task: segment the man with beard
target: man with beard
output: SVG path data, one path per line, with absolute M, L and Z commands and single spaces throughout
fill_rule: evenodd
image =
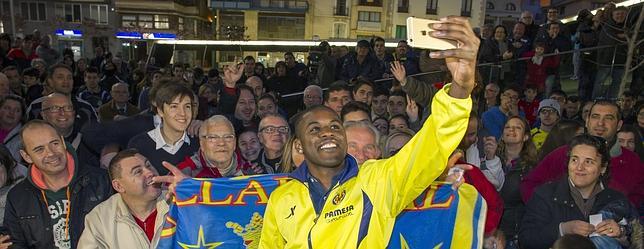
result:
M 111 161 L 109 167 L 109 173 L 111 180 L 111 184 L 118 194 L 113 195 L 108 199 L 95 207 L 85 218 L 85 228 L 79 240 L 78 248 L 155 248 L 159 240 L 165 216 L 169 209 L 162 193 L 161 184 L 154 184 L 152 178 L 159 174 L 148 160 L 135 149 L 130 149 L 119 152 Z

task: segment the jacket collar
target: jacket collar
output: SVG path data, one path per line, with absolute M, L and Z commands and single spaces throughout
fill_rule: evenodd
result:
M 116 202 L 116 216 L 117 220 L 120 219 L 128 219 L 134 222 L 134 220 L 127 206 L 119 193 L 118 193 L 113 196 L 117 199 Z M 156 204 L 157 216 L 163 216 L 167 213 L 169 208 L 164 199 L 165 195 L 165 191 L 163 191 L 157 199 Z
M 345 163 L 344 161 L 345 168 L 340 174 L 338 184 L 342 184 L 354 177 L 358 175 L 358 165 L 356 160 L 351 156 L 348 153 L 345 157 Z M 308 176 L 310 171 L 308 169 L 308 165 L 305 160 L 297 169 L 290 173 L 290 177 L 298 180 L 303 183 L 307 182 Z

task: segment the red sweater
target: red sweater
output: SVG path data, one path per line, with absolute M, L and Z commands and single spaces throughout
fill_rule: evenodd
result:
M 481 195 L 487 204 L 487 211 L 484 231 L 485 235 L 490 235 L 498 226 L 503 213 L 503 201 L 493 185 L 488 180 L 479 168 L 464 161 L 459 160 L 457 164 L 465 164 L 472 165 L 472 169 L 465 172 L 464 175 L 465 182 L 474 186 Z
M 524 100 L 520 100 L 518 104 L 519 108 L 525 113 L 525 116 L 531 128 L 533 126 L 537 119 L 538 109 L 540 101 L 536 98 L 531 102 L 528 102 Z
M 544 57 L 540 65 L 534 64 L 531 59 L 527 59 L 527 72 L 525 82 L 526 85 L 536 85 L 539 93 L 543 93 L 545 90 L 545 82 L 548 75 L 546 69 L 558 67 L 560 59 L 558 55 L 554 56 Z M 530 58 L 534 56 L 535 52 L 533 51 L 528 51 L 523 53 L 522 57 L 526 58 Z
M 639 208 L 644 200 L 644 165 L 640 160 L 637 154 L 621 147 L 621 154 L 611 158 L 610 165 L 610 179 L 608 185 L 609 188 L 616 190 L 624 194 L 636 208 Z M 536 188 L 545 183 L 559 179 L 560 177 L 567 176 L 567 166 L 568 158 L 567 154 L 569 147 L 567 144 L 558 148 L 546 156 L 524 179 L 521 185 L 521 192 L 523 201 L 527 203 Z

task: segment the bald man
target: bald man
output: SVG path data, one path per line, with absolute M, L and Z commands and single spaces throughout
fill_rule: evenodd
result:
M 110 94 L 113 99 L 102 105 L 98 108 L 99 120 L 101 122 L 116 120 L 132 116 L 140 112 L 139 108 L 128 101 L 130 97 L 129 89 L 128 84 L 122 83 L 115 83 L 111 88 Z
M 77 149 L 81 141 L 81 136 L 79 132 L 79 126 L 76 130 L 75 121 L 76 111 L 71 101 L 70 97 L 59 93 L 52 93 L 52 94 L 45 96 L 42 105 L 42 119 L 50 123 L 64 139 L 73 145 L 74 149 Z

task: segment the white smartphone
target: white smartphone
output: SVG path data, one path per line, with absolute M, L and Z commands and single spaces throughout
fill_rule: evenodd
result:
M 457 48 L 457 41 L 453 40 L 436 38 L 429 35 L 429 31 L 430 32 L 434 30 L 429 25 L 440 21 L 419 18 L 413 17 L 408 17 L 406 21 L 407 25 L 407 38 L 408 44 L 412 47 L 436 50 L 444 50 Z

